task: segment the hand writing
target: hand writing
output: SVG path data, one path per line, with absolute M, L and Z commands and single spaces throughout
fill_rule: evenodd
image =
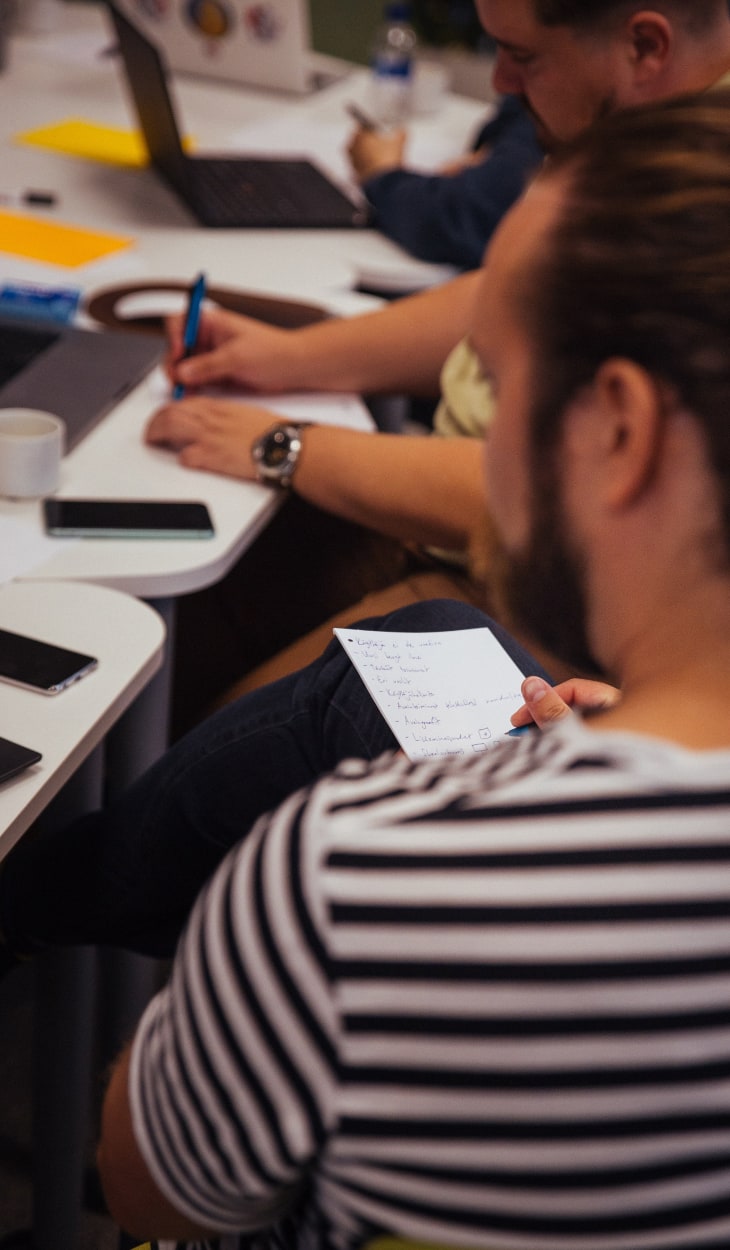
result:
M 171 381 L 181 383 L 188 389 L 213 384 L 227 384 L 261 392 L 287 389 L 291 380 L 288 367 L 294 354 L 295 336 L 289 331 L 232 312 L 205 306 L 201 315 L 194 354 L 183 360 L 183 341 L 184 317 L 180 315 L 168 317 L 166 324 L 169 346 L 166 368 Z
M 391 169 L 400 167 L 403 163 L 404 152 L 407 136 L 405 130 L 379 131 L 368 130 L 361 127 L 356 130 L 348 145 L 347 151 L 356 176 L 361 182 L 376 174 Z

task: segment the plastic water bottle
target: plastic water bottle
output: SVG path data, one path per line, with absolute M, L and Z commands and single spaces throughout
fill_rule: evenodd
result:
M 409 116 L 414 76 L 414 64 L 417 36 L 411 21 L 411 3 L 388 3 L 385 7 L 383 20 L 376 34 L 371 63 L 371 81 L 370 104 L 375 120 L 383 127 L 393 128 L 403 125 Z

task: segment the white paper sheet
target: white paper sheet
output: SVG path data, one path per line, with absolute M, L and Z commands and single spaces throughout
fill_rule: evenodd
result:
M 209 387 L 204 394 L 262 407 L 288 420 L 338 426 L 369 432 L 374 430 L 374 422 L 367 408 L 359 396 L 347 393 L 331 392 L 257 394 L 223 387 L 219 388 Z M 170 383 L 161 367 L 151 374 L 148 383 L 150 395 L 156 405 L 166 403 L 170 398 Z
M 511 729 L 510 716 L 523 702 L 519 689 L 524 676 L 488 628 L 420 633 L 381 632 L 336 627 L 335 632 L 405 753 L 412 759 L 470 755 L 491 749 Z

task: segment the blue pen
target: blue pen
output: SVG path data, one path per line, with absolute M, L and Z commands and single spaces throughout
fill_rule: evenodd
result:
M 202 304 L 205 294 L 205 275 L 201 273 L 190 288 L 183 339 L 183 358 L 189 357 L 193 353 L 197 338 Z M 183 384 L 178 382 L 173 386 L 172 399 L 177 400 L 183 397 L 185 393 L 185 388 Z

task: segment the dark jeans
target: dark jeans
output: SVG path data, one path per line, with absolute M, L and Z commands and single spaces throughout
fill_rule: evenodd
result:
M 246 835 L 256 818 L 348 757 L 372 758 L 398 745 L 338 641 L 334 639 L 317 661 L 299 672 L 251 693 L 218 711 L 179 741 L 110 807 L 83 817 L 63 831 L 28 837 L 10 854 L 0 874 L 0 927 L 13 948 L 23 951 L 44 944 L 93 944 L 119 946 L 150 955 L 170 956 L 198 891 L 230 848 Z M 408 606 L 385 617 L 359 623 L 369 629 L 422 631 L 490 626 L 523 672 L 546 674 L 498 625 L 468 604 L 449 600 L 436 600 Z

